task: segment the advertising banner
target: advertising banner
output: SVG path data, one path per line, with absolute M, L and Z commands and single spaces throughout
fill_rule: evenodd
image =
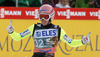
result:
M 91 33 L 90 38 L 91 40 L 90 43 L 87 44 L 85 44 L 79 47 L 71 47 L 69 45 L 62 41 L 59 41 L 59 43 L 58 42 L 57 48 L 55 53 L 55 57 L 100 57 L 100 27 L 99 27 L 100 26 L 100 20 L 99 20 L 99 17 L 100 17 L 99 15 L 99 9 L 89 9 L 87 10 L 87 9 L 59 9 L 57 10 L 57 8 L 54 9 L 57 10 L 56 13 L 55 19 L 52 21 L 53 24 L 55 24 L 55 25 L 59 25 L 61 28 L 63 28 L 65 31 L 68 37 L 69 36 L 71 39 L 81 39 L 83 36 L 87 36 L 87 35 L 89 32 L 93 32 Z M 0 15 L 1 17 L 0 17 L 0 57 L 31 57 L 33 55 L 34 52 L 33 51 L 34 50 L 34 40 L 33 40 L 33 37 L 32 36 L 23 39 L 21 41 L 16 41 L 11 38 L 11 36 L 9 34 L 6 29 L 8 25 L 10 24 L 10 20 L 12 20 L 12 26 L 14 27 L 14 31 L 16 31 L 17 33 L 20 33 L 26 30 L 29 27 L 34 24 L 41 23 L 40 20 L 38 20 L 38 18 L 37 18 L 38 16 L 35 16 L 38 13 L 38 8 L 34 9 L 34 8 L 16 8 L 14 9 L 14 8 L 4 8 L 2 7 L 2 8 L 0 8 L 1 9 L 1 12 L 0 13 L 2 14 Z M 27 16 L 30 13 L 28 13 L 25 15 L 25 10 L 27 12 L 27 11 L 33 11 L 34 12 L 36 10 L 36 12 L 33 15 Z M 70 17 L 68 15 L 66 16 L 64 14 L 61 13 L 65 11 L 65 12 L 67 11 L 70 12 Z M 80 12 L 79 15 L 77 15 L 79 11 Z M 16 12 L 13 12 L 13 11 L 16 11 Z M 75 16 L 74 13 L 76 14 Z M 22 9 L 24 9 L 23 11 Z M 73 12 L 74 10 L 75 12 Z M 24 12 L 23 14 L 22 12 Z M 77 12 L 77 14 L 75 12 Z M 72 12 L 73 12 L 73 15 Z M 5 11 L 7 11 L 5 12 Z M 10 11 L 12 11 L 10 12 Z M 31 13 L 33 13 L 31 12 Z M 82 13 L 82 12 L 84 12 Z M 17 14 L 15 15 L 15 14 Z M 71 12 L 72 11 L 72 12 Z M 36 12 L 37 12 L 37 13 Z M 57 13 L 58 12 L 58 13 Z M 91 14 L 90 14 L 91 13 Z M 57 15 L 58 14 L 58 15 Z M 81 16 L 80 15 L 81 15 Z M 79 17 L 80 16 L 80 17 Z M 36 17 L 36 18 L 35 17 Z M 75 18 L 74 18 L 75 17 Z
M 98 8 L 92 8 L 94 9 L 90 8 L 69 8 L 65 9 L 59 8 L 55 8 L 55 19 L 70 20 L 99 20 L 100 18 L 100 9 Z M 34 20 L 38 19 L 39 8 L 35 8 L 25 7 L 24 8 L 20 7 L 0 7 L 0 18 L 3 19 L 36 19 Z

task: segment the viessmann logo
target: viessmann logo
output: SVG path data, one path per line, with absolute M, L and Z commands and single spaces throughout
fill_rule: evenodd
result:
M 67 11 L 57 11 L 58 16 L 66 16 L 67 19 L 70 19 L 71 16 L 86 16 L 86 12 L 84 11 L 72 11 L 69 9 L 65 10 Z
M 33 10 L 35 11 L 25 11 L 27 17 L 28 16 L 34 16 L 35 19 L 40 17 L 37 17 L 40 15 L 38 14 L 38 12 L 39 14 L 38 9 Z
M 96 12 L 91 11 L 93 12 L 89 12 L 90 16 L 94 16 L 98 17 L 99 20 L 100 18 L 100 10 L 99 10 Z
M 6 10 L 3 8 L 1 8 L 0 11 L 0 18 L 4 18 L 6 14 L 7 15 L 11 15 L 14 16 L 12 15 L 16 16 L 14 15 L 20 16 L 21 15 L 21 11 L 18 11 Z
M 66 16 L 66 19 L 70 19 L 72 15 L 73 16 L 78 16 L 83 17 L 81 16 L 86 17 L 88 13 L 90 15 L 87 17 L 91 16 L 89 17 L 94 17 L 92 16 L 97 17 L 98 17 L 99 20 L 100 18 L 100 10 L 96 11 L 88 11 L 90 12 L 82 11 L 72 11 L 69 9 L 65 10 L 67 11 L 57 11 L 58 16 Z
M 26 11 L 22 12 L 22 10 L 5 10 L 5 8 L 1 8 L 0 11 L 0 18 L 5 18 L 5 16 L 23 16 L 21 15 L 28 16 L 34 16 L 35 19 L 38 18 L 38 9 L 36 9 L 33 11 Z M 26 14 L 21 14 L 24 13 Z

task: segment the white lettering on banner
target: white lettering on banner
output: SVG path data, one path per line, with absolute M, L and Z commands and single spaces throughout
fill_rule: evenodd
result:
M 0 13 L 0 18 L 4 18 L 4 8 L 1 8 Z
M 25 11 L 26 15 L 29 16 L 36 16 L 33 18 L 38 18 L 38 9 L 35 9 L 35 11 Z
M 67 11 L 57 11 L 58 16 L 66 16 L 67 19 L 70 19 L 70 16 L 86 16 L 86 12 L 80 11 L 70 11 L 70 9 L 65 10 Z
M 21 11 L 5 11 L 5 15 L 21 15 Z
M 1 8 L 0 11 L 0 18 L 4 18 L 6 14 L 7 15 L 21 15 L 21 11 L 16 11 L 6 10 L 3 8 Z
M 97 12 L 89 12 L 90 14 L 90 16 L 97 16 L 99 20 L 100 18 L 100 10 Z

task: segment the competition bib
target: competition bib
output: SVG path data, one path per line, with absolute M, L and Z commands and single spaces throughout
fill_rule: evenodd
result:
M 58 29 L 37 29 L 39 30 L 35 30 L 33 38 L 34 38 L 35 47 L 38 48 L 49 48 L 53 46 L 48 44 L 51 37 L 52 38 L 54 36 L 58 36 Z

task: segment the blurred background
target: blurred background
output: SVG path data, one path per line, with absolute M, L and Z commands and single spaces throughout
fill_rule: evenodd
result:
M 39 7 L 44 4 L 49 4 L 53 6 L 53 7 L 62 8 L 100 8 L 100 0 L 0 0 L 0 7 Z

